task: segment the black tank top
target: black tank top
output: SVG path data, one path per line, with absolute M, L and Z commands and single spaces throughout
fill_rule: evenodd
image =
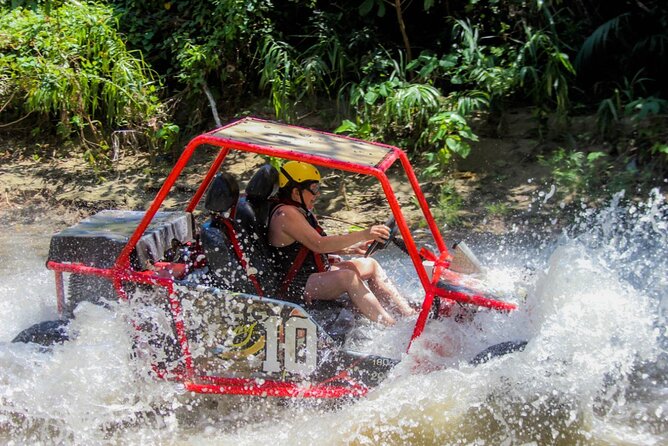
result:
M 324 254 L 319 254 L 309 250 L 309 252 L 289 285 L 287 294 L 290 299 L 301 299 L 306 282 L 310 275 L 317 272 L 321 272 L 315 259 L 319 255 L 325 268 L 329 269 L 328 257 Z M 276 269 L 279 273 L 280 281 L 283 282 L 294 263 L 299 253 L 304 246 L 301 242 L 296 241 L 286 246 L 280 247 L 272 246 L 276 263 Z M 306 211 L 299 206 L 295 206 L 304 216 L 310 225 L 322 235 L 326 235 L 324 231 L 320 226 L 312 213 Z M 291 203 L 279 202 L 271 209 L 269 221 L 271 221 L 277 209 L 284 205 L 294 205 Z

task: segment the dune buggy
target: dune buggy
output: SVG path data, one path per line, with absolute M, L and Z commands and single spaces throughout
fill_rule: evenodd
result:
M 268 205 L 276 188 L 277 174 L 270 164 L 259 167 L 240 194 L 238 185 L 219 172 L 230 151 L 248 151 L 275 160 L 301 160 L 317 166 L 372 177 L 379 182 L 390 210 L 393 233 L 412 263 L 425 295 L 408 346 L 421 335 L 430 318 L 447 317 L 453 302 L 500 311 L 512 311 L 516 305 L 498 298 L 474 277 L 450 269 L 451 257 L 406 154 L 398 148 L 309 129 L 247 117 L 197 137 L 188 144 L 147 211 L 106 210 L 100 212 L 53 236 L 46 267 L 54 271 L 58 310 L 63 319 L 40 324 L 23 331 L 15 340 L 47 343 L 68 338 L 64 329 L 77 304 L 84 300 L 103 303 L 116 299 L 130 302 L 135 309 L 131 320 L 137 334 L 135 351 L 149 355 L 157 376 L 183 383 L 187 390 L 201 393 L 330 398 L 362 395 L 382 381 L 397 359 L 349 351 L 341 347 L 351 322 L 338 303 L 323 311 L 276 299 L 273 295 L 267 259 L 266 229 Z M 205 145 L 218 151 L 196 192 L 182 211 L 160 210 L 193 154 Z M 418 247 L 386 172 L 391 168 L 401 170 L 437 248 Z M 199 214 L 212 217 L 199 224 L 194 217 L 206 193 L 205 210 Z M 504 353 L 522 346 L 514 343 L 491 352 Z M 369 251 L 383 248 L 376 242 Z M 208 197 L 216 189 L 219 198 Z

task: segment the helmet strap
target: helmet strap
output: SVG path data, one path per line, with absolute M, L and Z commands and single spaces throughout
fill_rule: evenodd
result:
M 303 209 L 308 213 L 310 213 L 305 203 L 303 196 L 303 188 L 301 184 L 296 182 L 286 170 L 282 166 L 280 169 L 282 174 L 289 180 L 286 186 L 290 188 L 297 187 L 299 191 L 300 202 L 295 202 Z
M 301 190 L 300 192 L 301 202 L 296 201 L 291 198 L 284 198 L 279 200 L 280 203 L 287 204 L 296 207 L 308 218 L 314 214 L 309 210 L 308 209 L 304 203 L 303 198 L 303 196 L 301 196 Z
M 299 189 L 298 187 L 301 204 L 301 207 L 308 213 L 309 211 L 305 203 L 303 196 L 303 188 L 299 187 Z

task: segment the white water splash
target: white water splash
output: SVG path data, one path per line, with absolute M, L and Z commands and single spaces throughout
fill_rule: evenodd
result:
M 29 346 L 7 344 L 20 328 L 53 315 L 52 291 L 39 256 L 3 257 L 5 265 L 19 263 L 36 280 L 27 285 L 4 274 L 0 282 L 2 295 L 0 362 L 0 438 L 4 443 L 131 444 L 302 444 L 306 445 L 375 444 L 665 444 L 668 440 L 668 401 L 665 319 L 668 302 L 668 214 L 664 198 L 655 192 L 646 202 L 623 206 L 621 195 L 601 210 L 586 209 L 558 241 L 531 236 L 528 244 L 517 243 L 518 237 L 502 238 L 481 255 L 472 241 L 466 241 L 482 259 L 493 258 L 487 278 L 500 289 L 513 290 L 519 282 L 528 292 L 518 311 L 508 314 L 480 311 L 469 325 L 447 320 L 430 321 L 423 336 L 405 353 L 415 319 L 407 319 L 386 330 L 375 327 L 359 338 L 358 347 L 404 359 L 389 378 L 364 399 L 340 404 L 233 397 L 198 398 L 180 393 L 178 386 L 153 380 L 145 365 L 132 359 L 132 333 L 121 316 L 125 310 L 81 305 L 73 327 L 80 337 L 45 354 Z M 486 347 L 505 340 L 528 340 L 526 349 L 475 367 L 468 361 Z M 410 298 L 418 298 L 415 279 L 400 260 L 384 258 L 383 263 L 400 278 L 400 286 Z M 530 260 L 531 274 L 522 266 Z

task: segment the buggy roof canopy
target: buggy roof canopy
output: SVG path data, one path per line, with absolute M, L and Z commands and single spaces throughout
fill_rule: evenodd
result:
M 397 157 L 400 150 L 392 146 L 364 141 L 320 131 L 289 125 L 260 120 L 256 118 L 245 118 L 212 132 L 210 136 L 224 140 L 225 144 L 233 147 L 265 153 L 265 149 L 269 149 L 278 156 L 309 161 L 320 164 L 339 163 L 366 167 L 379 168 L 384 171 Z

